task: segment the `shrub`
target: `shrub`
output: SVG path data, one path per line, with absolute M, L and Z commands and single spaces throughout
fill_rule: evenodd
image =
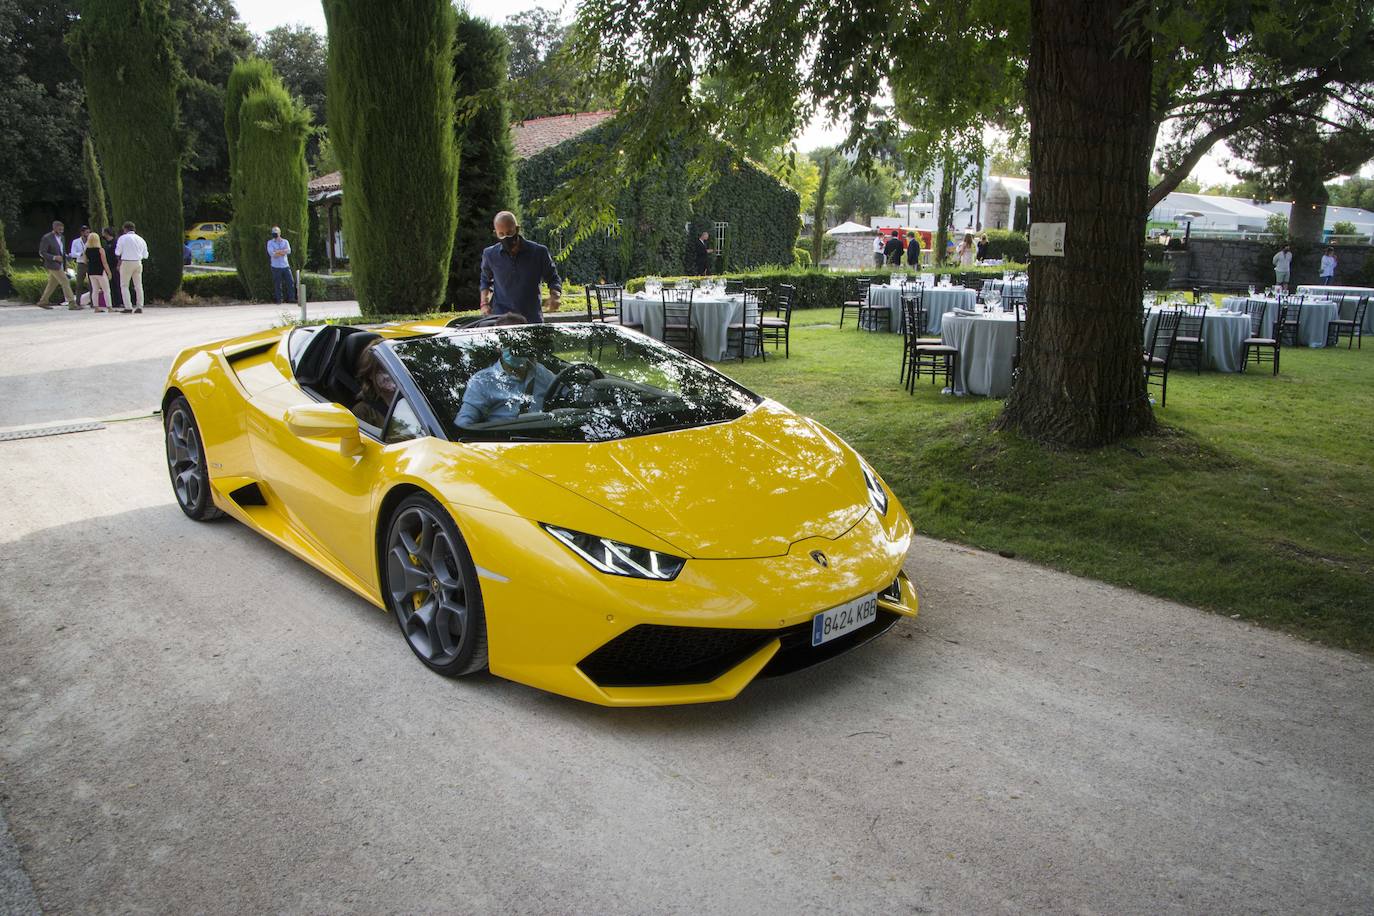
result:
M 11 264 L 11 260 L 5 237 L 5 228 L 3 222 L 0 222 L 0 276 L 5 276 L 10 272 Z
M 988 258 L 1020 263 L 1024 263 L 1028 256 L 1028 239 L 1025 233 L 1012 230 L 996 229 L 989 229 L 983 233 L 988 239 L 987 254 Z
M 1153 290 L 1164 290 L 1168 288 L 1171 272 L 1170 264 L 1147 262 L 1144 266 L 1144 284 L 1146 289 Z
M 1288 238 L 1289 232 L 1289 221 L 1287 217 L 1278 213 L 1272 213 L 1268 218 L 1266 224 L 1266 232 L 1277 239 L 1284 240 Z
M 251 299 L 266 300 L 273 296 L 273 281 L 266 246 L 272 225 L 279 226 L 291 247 L 288 263 L 294 271 L 303 265 L 308 241 L 306 140 L 310 132 L 310 113 L 289 95 L 278 79 L 270 77 L 246 95 L 240 105 L 240 128 L 237 146 L 233 228 L 238 242 L 237 272 Z
M 342 301 L 357 299 L 351 276 L 333 276 L 310 274 L 305 274 L 302 281 L 306 288 L 308 301 Z
M 1146 263 L 1163 263 L 1165 259 L 1164 255 L 1165 249 L 1164 245 L 1156 241 L 1148 241 L 1144 243 L 1144 256 Z
M 508 102 L 503 92 L 507 79 L 509 49 L 504 30 L 464 12 L 459 13 L 455 46 L 455 93 L 458 98 L 457 146 L 459 156 L 457 226 L 450 263 L 446 304 L 473 308 L 478 303 L 481 256 L 484 249 L 493 242 L 491 229 L 494 213 L 518 208 Z
M 797 247 L 793 249 L 794 257 L 794 266 L 802 269 L 806 269 L 812 267 L 811 258 L 811 254 L 808 249 L 801 247 Z
M 142 281 L 150 297 L 167 299 L 181 286 L 183 235 L 181 173 L 182 135 L 177 126 L 177 89 L 180 67 L 172 49 L 168 0 L 85 0 L 70 39 L 72 58 L 83 69 L 87 106 L 100 162 L 104 165 L 115 224 L 133 220 L 151 250 Z
M 39 268 L 12 269 L 9 274 L 9 278 L 14 290 L 13 295 L 16 300 L 31 303 L 37 302 L 48 280 L 47 272 Z M 61 296 L 60 289 L 57 295 Z
M 1338 221 L 1333 224 L 1332 235 L 1345 236 L 1354 236 L 1360 234 L 1358 229 L 1354 223 L 1349 221 Z
M 241 105 L 251 92 L 276 79 L 271 63 L 263 58 L 251 57 L 235 62 L 227 81 L 224 100 L 224 113 L 229 169 L 231 181 L 231 198 L 238 194 L 233 186 L 237 157 L 237 149 L 241 126 Z
M 88 216 L 88 224 L 97 231 L 104 227 L 109 226 L 110 222 L 103 179 L 100 170 L 93 142 L 88 133 L 83 139 L 82 147 L 83 163 L 83 174 L 87 187 L 86 211 Z
M 215 264 L 219 266 L 234 266 L 236 262 L 236 242 L 237 236 L 231 223 L 229 231 L 212 241 L 212 248 Z
M 1015 202 L 1012 227 L 1014 231 L 1023 232 L 1028 232 L 1029 228 L 1029 207 L 1028 198 L 1024 197 L 1018 197 Z
M 181 290 L 189 296 L 200 298 L 216 298 L 242 301 L 248 298 L 241 280 L 238 274 L 224 271 L 216 271 L 201 273 L 188 273 L 183 276 Z
M 398 306 L 423 311 L 444 300 L 456 223 L 457 162 L 454 131 L 454 35 L 456 14 L 447 0 L 411 0 L 398 4 L 359 0 L 323 0 L 329 34 L 328 81 L 330 136 L 348 185 L 342 208 L 355 289 L 364 315 L 394 311 Z M 377 71 L 383 60 L 386 73 Z

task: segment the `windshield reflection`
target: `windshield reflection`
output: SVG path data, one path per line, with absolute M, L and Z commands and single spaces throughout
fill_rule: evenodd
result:
M 585 324 L 504 327 L 391 342 L 392 347 L 429 401 L 450 439 L 465 441 L 571 441 L 598 442 L 735 420 L 759 403 L 759 398 L 724 376 L 647 337 L 609 326 Z

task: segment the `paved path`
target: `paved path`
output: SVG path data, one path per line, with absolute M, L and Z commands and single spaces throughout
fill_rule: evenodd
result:
M 39 903 L 52 912 L 445 912 L 594 913 L 1047 912 L 1208 913 L 1369 911 L 1374 895 L 1374 664 L 1231 620 L 940 542 L 918 540 L 907 568 L 923 591 L 924 613 L 867 647 L 814 670 L 753 685 L 734 703 L 686 708 L 605 711 L 485 676 L 452 683 L 428 673 L 410 656 L 392 620 L 235 523 L 192 524 L 173 505 L 156 420 L 134 420 L 84 434 L 0 443 L 7 494 L 0 523 L 0 798 Z
M 156 406 L 172 358 L 185 347 L 211 340 L 239 335 L 281 324 L 300 313 L 294 306 L 250 305 L 185 308 L 150 307 L 142 314 L 100 313 L 0 304 L 0 383 L 6 394 L 0 401 L 0 428 L 83 418 L 100 418 Z M 308 314 L 313 318 L 358 314 L 356 301 L 310 304 Z

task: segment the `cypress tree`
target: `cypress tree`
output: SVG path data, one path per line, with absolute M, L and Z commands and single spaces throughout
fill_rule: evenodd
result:
M 83 168 L 87 189 L 87 204 L 88 224 L 97 231 L 102 228 L 110 225 L 108 209 L 104 185 L 92 140 L 89 134 L 83 138 Z
M 457 159 L 455 150 L 453 43 L 456 15 L 447 0 L 399 0 L 382 4 L 372 0 L 323 0 L 329 32 L 328 71 L 328 113 L 330 134 L 344 174 L 343 216 L 354 286 L 363 314 L 426 311 L 444 300 L 455 230 Z
M 447 303 L 454 308 L 473 308 L 478 304 L 481 255 L 484 248 L 492 243 L 492 220 L 497 211 L 518 209 L 508 102 L 501 90 L 507 80 L 509 45 L 503 30 L 463 11 L 458 16 L 455 46 L 455 94 L 457 98 L 456 140 L 459 154 L 457 228 L 450 265 Z
M 114 224 L 132 220 L 151 250 L 142 278 L 149 298 L 169 298 L 181 283 L 183 235 L 180 137 L 176 93 L 179 65 L 172 49 L 168 0 L 82 0 L 80 19 L 73 29 L 70 44 L 73 57 L 83 71 L 88 108 L 97 152 L 105 168 Z
M 240 109 L 248 94 L 275 79 L 274 71 L 270 62 L 262 58 L 250 57 L 236 62 L 227 81 L 225 93 L 224 112 L 230 182 L 230 198 L 235 209 L 242 192 L 238 185 L 236 167 L 238 142 L 240 134 Z M 252 259 L 256 253 L 256 243 L 239 235 L 237 213 L 229 227 L 229 243 L 236 265 Z
M 311 132 L 310 112 L 292 97 L 274 76 L 240 99 L 235 173 L 234 226 L 241 249 L 236 271 L 251 299 L 271 299 L 273 287 L 266 245 L 272 225 L 279 226 L 292 247 L 289 263 L 293 270 L 303 266 L 308 242 L 307 196 L 309 175 L 305 159 L 305 144 Z

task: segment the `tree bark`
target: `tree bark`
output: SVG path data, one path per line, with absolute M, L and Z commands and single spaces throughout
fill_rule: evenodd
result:
M 824 215 L 833 155 L 827 155 L 822 162 L 819 183 L 817 188 L 815 205 L 813 213 L 812 257 L 812 266 L 818 268 L 823 257 L 825 225 Z
M 1030 124 L 1031 172 L 1036 222 L 1066 224 L 1064 257 L 1031 257 L 1026 321 L 1018 374 L 998 425 L 1039 441 L 1071 448 L 1098 447 L 1153 428 L 1154 422 L 1142 372 L 1141 301 L 1143 285 L 1143 243 L 1151 136 L 1151 48 L 1141 41 L 1130 53 L 1122 49 L 1122 18 L 1132 0 L 1031 0 L 1031 61 L 1027 77 Z
M 941 168 L 941 182 L 938 205 L 937 230 L 933 243 L 932 264 L 939 265 L 945 262 L 948 242 L 948 228 L 952 221 L 957 179 L 957 159 L 953 154 L 948 152 L 942 157 Z

